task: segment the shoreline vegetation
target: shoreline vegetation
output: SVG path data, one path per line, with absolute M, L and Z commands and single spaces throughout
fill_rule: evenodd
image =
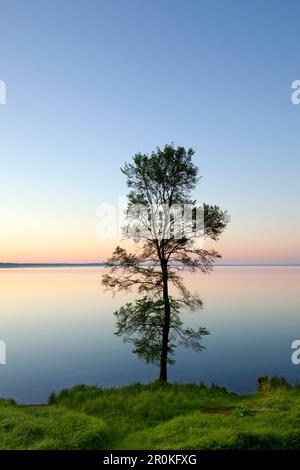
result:
M 248 450 L 265 449 L 300 449 L 300 385 L 289 385 L 285 379 L 276 377 L 260 377 L 258 381 L 257 392 L 250 395 L 237 395 L 215 384 L 210 386 L 191 384 L 162 383 L 156 382 L 144 385 L 138 383 L 118 388 L 105 389 L 93 386 L 79 385 L 63 390 L 59 394 L 50 393 L 48 405 L 19 405 L 13 400 L 0 399 L 0 449 L 32 449 L 36 450 L 57 449 L 128 449 L 177 450 L 182 449 L 203 450 L 234 449 Z

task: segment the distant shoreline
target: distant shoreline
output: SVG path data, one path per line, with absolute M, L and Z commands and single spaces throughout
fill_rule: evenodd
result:
M 31 268 L 52 267 L 56 268 L 59 267 L 103 267 L 108 265 L 105 263 L 0 263 L 0 269 L 15 268 Z
M 110 266 L 106 263 L 0 263 L 0 269 L 6 269 L 29 268 L 54 268 L 77 267 L 106 267 Z M 261 263 L 257 264 L 227 264 L 215 264 L 214 267 L 300 267 L 300 263 L 288 264 L 277 264 L 279 263 L 271 264 L 265 264 Z

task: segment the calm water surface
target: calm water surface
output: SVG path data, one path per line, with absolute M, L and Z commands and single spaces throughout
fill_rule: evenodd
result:
M 146 365 L 132 354 L 130 345 L 123 344 L 122 339 L 114 336 L 114 322 L 113 311 L 131 298 L 133 294 L 111 297 L 111 293 L 103 292 L 100 281 L 105 268 L 36 268 L 26 269 L 0 270 L 0 306 L 1 320 L 0 339 L 7 343 L 7 365 L 0 367 L 0 397 L 12 397 L 22 403 L 36 403 L 45 402 L 51 392 L 80 383 L 114 386 L 138 381 L 145 382 L 156 379 L 158 371 L 155 367 Z M 217 267 L 212 275 L 185 275 L 187 287 L 199 292 L 204 302 L 204 310 L 185 314 L 186 324 L 193 326 L 201 325 L 209 329 L 212 334 L 204 339 L 206 349 L 199 354 L 185 349 L 177 349 L 176 365 L 170 368 L 170 380 L 182 382 L 194 382 L 217 383 L 239 393 L 255 391 L 256 379 L 259 375 L 272 374 L 282 375 L 292 381 L 300 380 L 300 367 L 291 363 L 291 344 L 294 339 L 300 339 L 300 267 Z

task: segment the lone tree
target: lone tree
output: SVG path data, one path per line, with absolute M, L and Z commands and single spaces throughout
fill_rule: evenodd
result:
M 192 162 L 193 150 L 166 144 L 163 150 L 159 148 L 149 156 L 138 153 L 133 158 L 133 162 L 125 165 L 121 170 L 127 178 L 127 183 L 130 190 L 128 196 L 127 221 L 124 229 L 126 237 L 134 240 L 136 249 L 134 253 L 128 253 L 125 249 L 118 246 L 109 260 L 110 273 L 103 276 L 101 284 L 115 292 L 128 290 L 134 287 L 139 295 L 137 301 L 127 303 L 115 312 L 117 329 L 116 334 L 124 336 L 124 341 L 134 344 L 133 352 L 144 359 L 147 363 L 154 363 L 160 366 L 159 381 L 167 382 L 167 364 L 174 364 L 174 349 L 179 344 L 192 347 L 196 351 L 202 351 L 201 338 L 210 333 L 204 328 L 193 329 L 184 326 L 181 316 L 182 309 L 187 308 L 195 310 L 202 308 L 202 302 L 197 294 L 193 294 L 185 287 L 181 275 L 182 270 L 210 272 L 216 259 L 221 257 L 219 253 L 213 249 L 203 249 L 201 242 L 205 237 L 217 241 L 229 221 L 227 213 L 218 207 L 205 204 L 199 207 L 191 197 L 191 193 L 199 180 L 198 169 Z

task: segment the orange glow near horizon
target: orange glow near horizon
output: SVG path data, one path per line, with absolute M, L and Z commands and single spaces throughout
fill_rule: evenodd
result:
M 96 237 L 96 220 L 67 220 L 55 218 L 49 221 L 46 217 L 31 217 L 29 221 L 10 217 L 5 226 L 5 230 L 0 231 L 0 245 L 2 249 L 0 257 L 0 262 L 39 263 L 67 263 L 104 262 L 110 257 L 117 244 L 128 247 L 132 244 L 127 241 L 109 240 L 101 240 Z M 287 232 L 277 232 L 269 227 L 246 227 L 236 222 L 231 222 L 218 242 L 205 242 L 203 247 L 208 248 L 212 247 L 222 254 L 222 259 L 217 262 L 228 264 L 233 263 L 278 263 L 287 264 L 300 262 L 300 248 L 296 231 Z

